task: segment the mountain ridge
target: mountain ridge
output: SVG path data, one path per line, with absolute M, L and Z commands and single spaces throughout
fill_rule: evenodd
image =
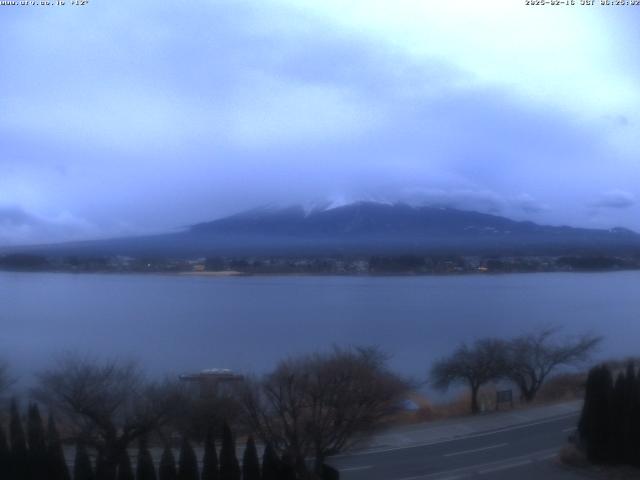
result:
M 503 255 L 590 253 L 640 253 L 640 234 L 621 227 L 608 230 L 542 225 L 529 221 L 518 221 L 497 215 L 437 206 L 414 206 L 404 203 L 361 202 L 308 209 L 300 205 L 252 209 L 208 222 L 197 223 L 180 232 L 140 237 L 129 237 L 51 245 L 3 248 L 4 252 L 27 251 L 48 255 L 114 255 L 179 257 L 228 255 L 247 256 L 292 255 L 331 255 L 414 254 L 446 253 L 468 255 L 482 252 Z
M 219 219 L 193 225 L 188 229 L 194 233 L 204 233 L 236 228 L 247 230 L 251 227 L 262 228 L 287 221 L 297 223 L 299 228 L 306 224 L 313 229 L 313 224 L 325 220 L 342 216 L 354 220 L 354 216 L 376 217 L 378 230 L 380 230 L 380 220 L 386 220 L 389 227 L 400 227 L 407 226 L 407 221 L 413 221 L 413 227 L 420 227 L 424 230 L 434 229 L 439 230 L 461 226 L 455 224 L 456 220 L 467 222 L 462 228 L 472 228 L 480 226 L 494 228 L 507 226 L 519 231 L 539 231 L 570 230 L 574 231 L 637 235 L 634 231 L 621 227 L 616 227 L 609 230 L 579 227 L 541 225 L 528 220 L 522 221 L 513 220 L 503 216 L 475 211 L 447 207 L 423 205 L 416 206 L 401 202 L 393 203 L 385 202 L 357 201 L 349 204 L 326 208 L 305 209 L 302 205 L 293 205 L 276 208 L 262 207 L 241 212 Z M 334 223 L 334 227 L 340 226 Z

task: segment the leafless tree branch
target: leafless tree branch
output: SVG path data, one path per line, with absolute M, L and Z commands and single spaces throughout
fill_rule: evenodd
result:
M 335 348 L 332 352 L 315 354 L 289 359 L 280 363 L 274 372 L 259 380 L 253 379 L 246 382 L 242 396 L 245 412 L 251 429 L 276 448 L 296 459 L 298 471 L 306 471 L 305 458 L 315 457 L 315 470 L 319 471 L 326 457 L 348 449 L 374 429 L 381 418 L 388 414 L 407 390 L 408 384 L 386 368 L 387 358 L 376 348 L 357 348 L 343 349 Z

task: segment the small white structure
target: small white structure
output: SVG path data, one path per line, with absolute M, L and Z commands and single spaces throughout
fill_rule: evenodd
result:
M 216 396 L 220 390 L 220 385 L 227 384 L 244 380 L 244 376 L 236 373 L 229 369 L 219 368 L 213 368 L 209 369 L 205 369 L 197 373 L 180 375 L 179 380 L 187 382 L 193 382 L 199 386 L 200 394 L 202 397 L 211 396 Z

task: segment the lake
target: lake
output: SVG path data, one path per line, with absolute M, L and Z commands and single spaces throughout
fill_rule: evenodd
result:
M 460 342 L 488 335 L 510 336 L 546 325 L 562 325 L 566 333 L 596 332 L 606 336 L 599 357 L 640 354 L 640 272 L 578 274 L 568 273 L 447 276 L 378 277 L 281 276 L 271 277 L 206 277 L 118 274 L 0 273 L 0 278 L 0 356 L 10 361 L 13 371 L 27 383 L 31 373 L 47 366 L 58 353 L 69 350 L 109 356 L 125 356 L 138 359 L 152 373 L 179 373 L 215 367 L 228 368 L 244 372 L 265 372 L 286 355 L 328 348 L 333 344 L 379 345 L 392 356 L 391 364 L 397 370 L 422 381 L 433 359 L 448 353 Z

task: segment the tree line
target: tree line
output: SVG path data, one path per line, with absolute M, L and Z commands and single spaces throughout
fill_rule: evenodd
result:
M 617 372 L 608 365 L 604 364 L 591 369 L 587 378 L 584 404 L 578 426 L 578 434 L 575 440 L 591 462 L 598 464 L 623 464 L 640 466 L 640 373 L 631 361 L 625 369 L 621 369 Z
M 470 345 L 462 344 L 449 356 L 434 363 L 430 374 L 431 383 L 437 388 L 445 390 L 453 384 L 464 384 L 470 389 L 470 411 L 475 414 L 481 410 L 478 398 L 480 388 L 487 383 L 502 380 L 509 380 L 518 388 L 521 400 L 527 403 L 532 402 L 551 373 L 562 366 L 571 366 L 581 364 L 587 360 L 602 340 L 598 335 L 585 334 L 577 338 L 558 338 L 558 329 L 548 328 L 537 332 L 525 334 L 508 340 L 497 338 L 482 338 Z
M 171 448 L 165 448 L 157 475 L 168 479 L 175 469 L 179 479 L 192 479 L 185 472 L 193 470 L 191 443 L 203 444 L 205 448 L 201 478 L 238 479 L 236 463 L 231 453 L 231 427 L 251 439 L 245 450 L 246 459 L 240 465 L 261 465 L 263 479 L 273 464 L 278 466 L 280 478 L 317 479 L 327 476 L 326 458 L 350 449 L 368 437 L 389 415 L 400 409 L 412 383 L 390 370 L 387 356 L 375 347 L 336 348 L 332 350 L 286 358 L 266 375 L 249 377 L 228 391 L 205 396 L 196 394 L 177 379 L 149 379 L 134 362 L 101 359 L 70 354 L 59 358 L 46 370 L 39 373 L 30 395 L 31 400 L 55 415 L 65 444 L 76 445 L 75 473 L 79 479 L 116 480 L 131 478 L 130 470 L 140 478 L 151 464 L 148 445 L 171 446 L 176 439 L 182 439 L 178 464 L 174 470 Z M 532 401 L 551 372 L 563 365 L 573 365 L 586 360 L 600 341 L 599 337 L 587 335 L 571 339 L 558 339 L 556 330 L 549 329 L 507 340 L 491 338 L 478 340 L 473 345 L 461 345 L 452 355 L 435 363 L 430 373 L 435 385 L 443 388 L 460 381 L 471 388 L 471 412 L 480 411 L 477 395 L 480 387 L 490 381 L 506 377 L 519 387 L 523 401 Z M 40 441 L 39 410 L 31 406 L 27 415 L 27 440 L 20 441 L 20 417 L 14 403 L 8 427 L 9 441 L 3 451 L 12 458 L 12 464 L 44 462 L 44 451 L 60 446 L 54 420 L 50 419 L 46 441 Z M 212 432 L 223 432 L 217 473 L 235 471 L 220 477 L 210 477 L 205 473 L 215 454 Z M 0 394 L 10 384 L 7 366 L 0 363 Z M 267 447 L 262 461 L 257 460 L 254 438 Z M 128 465 L 130 451 L 137 446 L 139 452 L 135 470 Z
M 388 358 L 376 348 L 335 348 L 329 351 L 294 357 L 282 361 L 271 373 L 246 379 L 226 392 L 204 397 L 176 379 L 149 380 L 135 363 L 119 360 L 111 361 L 76 355 L 64 355 L 51 364 L 50 368 L 38 374 L 35 387 L 30 391 L 30 398 L 55 415 L 65 444 L 76 446 L 73 479 L 115 480 L 156 478 L 171 479 L 174 469 L 180 480 L 199 478 L 233 480 L 261 478 L 296 479 L 331 478 L 336 473 L 324 464 L 328 456 L 342 452 L 370 434 L 384 416 L 396 410 L 410 385 L 386 366 Z M 31 467 L 20 470 L 19 465 L 32 465 L 36 457 L 35 452 L 61 447 L 60 440 L 40 441 L 38 436 L 20 442 L 20 416 L 16 406 L 11 408 L 6 452 L 12 468 L 22 472 L 10 480 L 41 479 L 38 475 L 31 476 Z M 229 425 L 249 438 L 242 463 L 236 459 Z M 153 471 L 149 445 L 165 447 L 157 471 Z M 191 447 L 192 443 L 203 443 L 204 454 L 200 473 Z M 178 438 L 182 439 L 177 466 L 169 447 Z M 220 453 L 217 458 L 212 432 L 223 431 Z M 262 459 L 258 459 L 254 438 L 265 447 Z M 135 469 L 131 465 L 129 451 L 139 449 Z M 6 369 L 0 368 L 0 387 L 6 375 Z
M 67 462 L 58 430 L 53 415 L 49 415 L 46 430 L 37 404 L 31 404 L 28 408 L 25 429 L 15 400 L 11 402 L 8 439 L 4 428 L 0 426 L 0 477 L 4 480 L 98 480 L 108 479 L 123 480 L 297 480 L 296 471 L 290 459 L 279 457 L 271 445 L 266 446 L 260 460 L 254 437 L 248 435 L 241 464 L 236 455 L 236 444 L 230 428 L 225 424 L 222 431 L 220 448 L 218 453 L 213 429 L 209 430 L 204 445 L 202 458 L 199 462 L 192 444 L 186 436 L 182 439 L 177 460 L 170 445 L 166 443 L 158 462 L 154 462 L 146 437 L 139 438 L 135 466 L 128 450 L 122 451 L 115 468 L 111 469 L 99 452 L 93 461 L 85 443 L 81 440 L 76 441 L 74 461 L 70 467 Z M 338 477 L 330 468 L 325 466 L 323 478 L 333 479 Z
M 49 416 L 46 431 L 37 405 L 33 404 L 29 406 L 27 414 L 27 427 L 25 431 L 18 409 L 17 403 L 13 401 L 10 408 L 10 417 L 8 429 L 8 439 L 4 428 L 0 427 L 0 478 L 11 480 L 33 480 L 47 478 L 64 480 L 69 478 L 67 467 L 60 439 L 53 416 Z

